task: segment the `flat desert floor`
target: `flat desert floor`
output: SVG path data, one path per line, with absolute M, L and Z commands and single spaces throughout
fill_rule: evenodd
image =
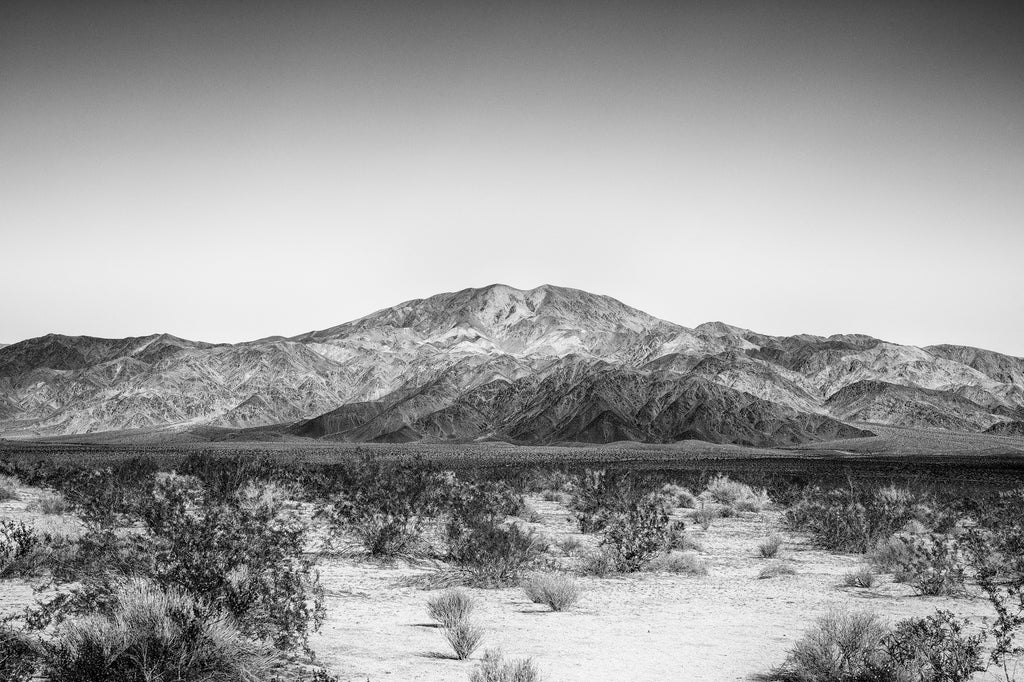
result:
M 342 680 L 445 682 L 465 680 L 486 648 L 500 648 L 508 658 L 533 657 L 547 682 L 690 680 L 714 682 L 751 679 L 783 660 L 787 650 L 815 618 L 833 609 L 875 611 L 890 621 L 928 614 L 941 607 L 977 622 L 992 614 L 988 603 L 979 597 L 958 598 L 916 597 L 912 588 L 883 575 L 872 589 L 844 587 L 843 576 L 863 563 L 860 556 L 832 554 L 812 548 L 806 538 L 784 531 L 779 510 L 716 519 L 707 532 L 694 523 L 686 524 L 709 571 L 703 576 L 650 572 L 606 578 L 579 577 L 583 595 L 573 610 L 557 613 L 528 600 L 520 589 L 470 589 L 477 602 L 476 619 L 486 630 L 485 642 L 469 661 L 456 661 L 439 628 L 426 616 L 426 600 L 436 592 L 421 586 L 439 572 L 439 565 L 398 563 L 386 565 L 353 558 L 331 557 L 320 560 L 321 579 L 327 591 L 327 621 L 310 642 L 322 663 Z M 539 513 L 532 526 L 555 542 L 570 535 L 592 547 L 597 538 L 579 534 L 567 506 L 530 495 L 527 502 Z M 0 503 L 0 518 L 18 519 L 50 531 L 75 533 L 74 517 L 44 517 L 27 509 L 40 491 L 23 487 L 17 500 Z M 31 584 L 18 580 L 1 580 L 0 615 L 21 610 L 35 600 Z M 777 560 L 761 559 L 757 552 L 758 544 L 775 532 L 785 539 Z M 780 559 L 795 567 L 794 575 L 759 580 L 762 568 Z M 678 517 L 688 519 L 690 510 L 677 510 Z M 996 679 L 989 674 L 977 674 L 976 680 Z

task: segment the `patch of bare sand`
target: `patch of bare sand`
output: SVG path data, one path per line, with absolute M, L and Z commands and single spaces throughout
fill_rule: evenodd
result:
M 833 609 L 871 609 L 893 621 L 946 608 L 977 621 L 991 611 L 984 600 L 915 597 L 912 589 L 883 577 L 871 590 L 843 587 L 843 575 L 861 564 L 860 556 L 830 554 L 811 547 L 806 540 L 783 531 L 777 510 L 716 520 L 707 533 L 690 524 L 691 535 L 702 544 L 710 573 L 706 576 L 643 573 L 610 578 L 579 578 L 585 591 L 578 605 L 570 612 L 554 613 L 527 600 L 519 589 L 471 590 L 478 602 L 476 620 L 488 630 L 485 643 L 470 661 L 455 661 L 441 631 L 432 624 L 424 609 L 431 592 L 406 585 L 409 578 L 426 573 L 425 569 L 405 566 L 383 567 L 349 561 L 329 561 L 322 565 L 322 579 L 329 590 L 327 623 L 311 643 L 329 669 L 345 680 L 399 680 L 437 682 L 466 679 L 485 647 L 500 647 L 508 657 L 534 657 L 549 682 L 690 680 L 707 681 L 747 680 L 784 659 L 786 652 L 815 618 Z M 756 578 L 768 561 L 757 556 L 757 545 L 775 531 L 786 539 L 779 555 L 794 565 L 797 575 L 767 579 Z M 537 526 L 554 538 L 575 533 L 566 508 L 556 503 L 529 499 L 544 521 Z M 594 538 L 579 536 L 589 545 Z

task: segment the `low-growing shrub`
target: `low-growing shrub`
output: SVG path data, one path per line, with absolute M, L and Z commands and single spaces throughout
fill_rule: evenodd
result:
M 537 573 L 529 576 L 521 582 L 521 587 L 528 598 L 534 603 L 547 605 L 552 611 L 564 611 L 576 604 L 580 596 L 580 590 L 574 579 L 568 575 L 560 574 L 541 574 Z
M 898 533 L 877 543 L 868 556 L 869 561 L 879 571 L 892 574 L 896 582 L 908 582 L 912 577 L 909 571 L 910 561 L 909 543 L 905 540 L 910 537 L 902 533 Z
M 451 627 L 461 621 L 466 620 L 473 611 L 475 603 L 473 599 L 465 590 L 454 588 L 446 590 L 440 594 L 428 600 L 428 612 L 431 617 L 444 627 Z
M 574 536 L 564 536 L 557 541 L 556 545 L 561 552 L 567 556 L 575 556 L 585 544 L 579 538 Z
M 791 576 L 796 574 L 796 568 L 787 562 L 778 562 L 765 567 L 760 570 L 758 574 L 758 579 L 769 579 L 784 576 Z
M 968 621 L 957 619 L 950 611 L 940 610 L 924 618 L 902 620 L 884 642 L 888 659 L 882 667 L 893 681 L 911 680 L 915 682 L 968 682 L 976 672 L 983 672 L 985 668 L 982 664 L 982 645 L 985 639 L 983 634 L 967 635 L 963 633 Z
M 933 596 L 960 596 L 966 593 L 965 580 L 965 562 L 958 544 L 956 540 L 943 535 L 932 534 L 928 536 L 906 536 L 899 539 L 905 546 L 906 552 L 902 571 L 919 594 Z
M 772 558 L 776 557 L 782 544 L 782 538 L 778 535 L 773 535 L 758 545 L 758 553 L 761 558 Z
M 55 493 L 44 492 L 34 501 L 27 507 L 31 511 L 37 511 L 46 515 L 63 515 L 69 512 L 69 505 L 62 495 Z
M 649 571 L 702 576 L 708 574 L 707 562 L 692 552 L 672 552 L 660 555 L 651 560 L 647 567 Z
M 616 569 L 621 572 L 634 572 L 642 569 L 646 563 L 665 547 L 669 524 L 668 513 L 663 499 L 655 495 L 648 495 L 632 504 L 625 510 L 614 515 L 608 523 L 602 543 L 611 553 L 614 558 Z
M 115 589 L 112 602 L 105 613 L 71 619 L 59 627 L 52 641 L 42 642 L 42 672 L 50 682 L 148 682 L 152 680 L 201 680 L 231 682 L 245 682 L 267 676 L 274 658 L 265 647 L 244 637 L 226 615 L 219 613 L 182 590 L 159 587 L 144 579 L 129 579 Z
M 483 628 L 467 619 L 463 619 L 443 629 L 445 637 L 451 646 L 457 659 L 463 660 L 469 657 L 482 643 L 485 633 Z
M 844 584 L 849 587 L 862 588 L 869 588 L 874 585 L 876 577 L 872 569 L 868 566 L 863 566 L 855 570 L 847 573 L 844 575 Z
M 538 668 L 530 658 L 506 661 L 499 650 L 487 649 L 484 654 L 480 663 L 470 674 L 469 682 L 540 682 L 541 676 Z
M 809 532 L 815 544 L 825 549 L 842 552 L 865 553 L 898 531 L 912 518 L 915 511 L 912 496 L 901 489 L 887 488 L 875 490 L 852 487 L 827 491 L 817 489 L 806 491 L 803 499 L 786 511 L 785 520 L 793 530 Z
M 579 572 L 583 575 L 597 577 L 605 577 L 613 574 L 617 572 L 615 557 L 607 548 L 602 547 L 597 550 L 590 552 L 583 557 L 579 565 Z
M 744 497 L 752 495 L 753 491 L 749 485 L 735 481 L 724 475 L 718 475 L 708 483 L 705 489 L 701 494 L 702 498 L 728 506 L 732 506 L 739 500 Z
M 569 506 L 575 511 L 579 530 L 584 533 L 592 533 L 604 530 L 611 518 L 637 501 L 641 496 L 633 478 L 621 472 L 602 470 L 587 470 L 573 483 L 573 496 Z
M 760 679 L 781 682 L 967 682 L 975 673 L 984 670 L 981 659 L 983 636 L 963 634 L 968 621 L 957 620 L 949 611 L 938 611 L 932 615 L 918 619 L 906 619 L 891 629 L 872 613 L 845 613 L 833 612 L 819 619 L 791 649 L 785 662 Z
M 700 507 L 695 512 L 693 517 L 695 522 L 705 531 L 709 530 L 717 514 L 714 508 L 701 503 Z
M 18 481 L 12 477 L 4 475 L 0 475 L 0 502 L 10 501 L 18 499 L 17 489 L 18 487 Z
M 37 575 L 43 570 L 47 555 L 46 539 L 24 523 L 7 520 L 0 520 L 0 578 L 21 577 L 31 577 Z
M 34 643 L 26 634 L 5 623 L 0 623 L 0 680 L 7 682 L 28 682 L 34 675 L 38 668 L 40 653 Z
M 681 521 L 671 521 L 667 530 L 667 535 L 665 545 L 665 550 L 695 551 L 699 552 L 703 551 L 703 546 L 685 530 L 685 524 Z
M 667 483 L 660 489 L 660 494 L 668 498 L 674 507 L 692 509 L 697 507 L 699 503 L 697 496 L 692 493 L 689 489 L 675 484 Z
M 885 664 L 884 643 L 889 630 L 876 615 L 869 613 L 847 613 L 832 612 L 818 619 L 793 647 L 784 663 L 771 671 L 766 679 L 782 682 L 867 682 L 878 679 L 872 674 Z

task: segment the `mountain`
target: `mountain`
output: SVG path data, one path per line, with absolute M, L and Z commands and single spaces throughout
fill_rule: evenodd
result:
M 1024 359 L 962 346 L 907 347 L 862 335 L 774 337 L 716 321 L 689 328 L 654 317 L 609 297 L 549 284 L 529 290 L 494 285 L 408 301 L 344 324 L 287 338 L 275 336 L 240 344 L 210 344 L 163 334 L 123 339 L 49 335 L 0 347 L 0 435 L 22 438 L 136 429 L 186 431 L 209 427 L 244 428 L 277 425 L 297 437 L 386 442 L 494 439 L 520 443 L 643 441 L 663 444 L 690 439 L 764 447 L 871 436 L 871 424 L 1021 435 L 1015 424 L 1024 423 Z

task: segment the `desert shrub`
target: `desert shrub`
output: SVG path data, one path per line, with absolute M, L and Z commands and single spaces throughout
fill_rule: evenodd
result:
M 699 508 L 695 511 L 693 518 L 696 523 L 701 526 L 704 531 L 708 531 L 717 515 L 715 509 L 702 503 Z
M 965 553 L 972 568 L 978 585 L 996 613 L 989 630 L 994 642 L 988 659 L 1001 669 L 1006 680 L 1013 680 L 1009 662 L 1024 656 L 1024 646 L 1017 640 L 1024 630 L 1024 513 L 1024 488 L 1015 488 L 975 502 L 975 508 L 968 510 L 975 523 L 963 537 Z
M 956 596 L 965 594 L 965 563 L 958 541 L 943 535 L 932 534 L 928 536 L 904 536 L 896 539 L 906 547 L 901 571 L 919 594 L 933 596 L 947 595 Z
M 606 547 L 602 547 L 597 550 L 587 553 L 582 559 L 579 565 L 579 572 L 583 575 L 598 577 L 605 577 L 617 572 L 615 556 Z
M 782 543 L 782 538 L 778 535 L 772 535 L 758 545 L 758 553 L 761 558 L 773 558 L 777 556 Z
M 549 490 L 545 490 L 540 493 L 542 500 L 550 502 L 562 503 L 563 505 L 569 499 L 566 493 L 559 491 Z
M 38 497 L 39 498 L 28 506 L 31 511 L 38 511 L 43 514 L 48 515 L 62 515 L 68 513 L 69 509 L 69 505 L 61 494 L 44 492 Z
M 489 648 L 484 654 L 480 663 L 470 674 L 469 682 L 540 682 L 541 678 L 539 670 L 530 658 L 506 661 L 500 651 Z
M 28 682 L 35 674 L 38 668 L 39 651 L 30 638 L 26 634 L 5 623 L 0 623 L 0 680 L 7 682 Z
M 137 457 L 100 469 L 77 468 L 53 471 L 46 480 L 61 492 L 72 509 L 87 525 L 107 528 L 127 524 L 138 512 L 141 501 L 146 498 L 158 469 L 157 464 L 152 459 Z
M 161 585 L 178 587 L 209 600 L 214 607 L 230 613 L 247 636 L 271 639 L 279 648 L 290 648 L 307 643 L 309 632 L 318 628 L 323 618 L 323 591 L 313 567 L 313 559 L 304 553 L 307 528 L 294 512 L 285 508 L 283 500 L 276 490 L 265 485 L 248 484 L 226 502 L 209 501 L 186 477 L 166 477 L 156 482 L 142 515 L 155 544 L 151 574 Z
M 643 568 L 646 563 L 665 547 L 669 524 L 668 513 L 663 499 L 655 495 L 648 495 L 631 504 L 624 510 L 616 513 L 609 521 L 601 544 L 610 550 L 615 562 L 616 569 L 621 572 L 634 572 Z
M 532 471 L 525 485 L 526 490 L 532 492 L 550 492 L 555 493 L 565 491 L 572 487 L 573 480 L 568 472 L 558 469 L 537 469 Z
M 603 470 L 587 470 L 573 484 L 573 496 L 569 507 L 575 511 L 579 530 L 584 533 L 594 533 L 604 530 L 612 517 L 633 505 L 643 495 L 638 486 L 635 478 L 623 472 Z
M 347 484 L 331 508 L 324 512 L 333 530 L 352 529 L 359 538 L 368 554 L 378 557 L 392 557 L 409 552 L 420 540 L 424 517 L 437 513 L 441 496 L 448 487 L 448 481 L 439 473 L 428 468 L 418 461 L 411 464 L 385 464 L 367 455 L 349 472 Z
M 521 582 L 521 587 L 528 598 L 534 603 L 547 605 L 553 611 L 563 611 L 572 607 L 578 600 L 580 596 L 580 591 L 576 581 L 568 575 L 560 574 L 534 574 L 529 576 Z
M 556 545 L 561 552 L 567 556 L 573 556 L 578 553 L 583 546 L 583 542 L 578 537 L 572 536 L 566 536 L 561 538 L 557 541 Z
M 878 542 L 868 556 L 872 565 L 880 571 L 893 574 L 894 579 L 898 582 L 908 582 L 912 577 L 909 572 L 910 558 L 908 537 L 904 533 L 899 533 Z
M 834 551 L 860 553 L 867 552 L 880 542 L 893 535 L 911 519 L 914 511 L 910 494 L 895 488 L 885 488 L 875 491 L 851 486 L 850 488 L 832 490 L 827 492 L 816 489 L 807 492 L 804 498 L 786 512 L 785 519 L 789 526 L 795 530 L 808 532 L 819 547 Z
M 670 500 L 671 504 L 675 507 L 692 509 L 697 507 L 699 502 L 698 498 L 687 488 L 671 483 L 663 485 L 659 492 Z
M 449 501 L 450 513 L 446 529 L 450 559 L 469 569 L 476 584 L 498 586 L 514 584 L 521 574 L 540 559 L 545 547 L 541 539 L 534 531 L 522 529 L 518 524 L 505 522 L 506 515 L 521 510 L 521 497 L 506 485 L 492 482 L 479 483 L 464 483 L 455 488 Z
M 863 566 L 855 570 L 847 573 L 844 575 L 844 584 L 849 587 L 862 588 L 869 588 L 874 585 L 876 577 L 870 566 Z
M 18 499 L 17 489 L 18 485 L 18 481 L 10 476 L 4 475 L 0 475 L 0 502 L 10 501 Z
M 485 633 L 483 628 L 467 619 L 463 619 L 443 629 L 444 635 L 451 646 L 457 659 L 463 660 L 469 657 L 482 643 Z
M 461 621 L 466 620 L 474 609 L 475 602 L 469 594 L 463 590 L 455 588 L 446 590 L 440 594 L 428 600 L 428 612 L 431 618 L 435 620 L 444 627 L 450 627 Z
M 273 659 L 265 647 L 244 637 L 227 616 L 212 609 L 183 590 L 159 587 L 144 579 L 129 579 L 117 588 L 109 608 L 105 613 L 77 618 L 66 622 L 58 628 L 53 640 L 42 643 L 42 670 L 47 679 L 53 682 L 148 682 L 152 680 L 190 680 L 216 682 L 246 682 L 267 674 Z
M 974 673 L 986 670 L 982 663 L 982 646 L 984 634 L 966 635 L 964 631 L 967 621 L 957 619 L 950 611 L 940 610 L 925 618 L 902 620 L 885 640 L 887 661 L 880 667 L 894 681 L 905 682 L 968 682 Z
M 787 562 L 777 562 L 763 568 L 758 573 L 758 579 L 769 579 L 784 576 L 791 576 L 796 574 L 796 568 Z
M 794 646 L 783 664 L 770 672 L 767 679 L 783 682 L 867 682 L 880 679 L 874 673 L 885 664 L 885 641 L 889 630 L 876 615 L 869 613 L 853 613 L 849 614 L 833 612 L 818 619 Z
M 685 522 L 678 520 L 673 520 L 669 524 L 666 534 L 666 539 L 664 549 L 667 551 L 675 550 L 686 551 L 703 551 L 702 545 L 691 536 L 685 529 Z
M 702 498 L 727 506 L 735 506 L 738 501 L 745 498 L 751 498 L 755 496 L 753 489 L 747 484 L 735 481 L 724 475 L 718 475 L 707 484 L 705 489 L 701 494 Z
M 656 556 L 647 564 L 647 569 L 654 572 L 661 572 L 702 576 L 708 573 L 707 562 L 692 552 L 671 552 Z
M 30 577 L 39 574 L 43 568 L 47 558 L 47 548 L 44 536 L 39 535 L 31 528 L 22 522 L 16 522 L 8 520 L 0 520 L 0 578 L 21 577 Z

